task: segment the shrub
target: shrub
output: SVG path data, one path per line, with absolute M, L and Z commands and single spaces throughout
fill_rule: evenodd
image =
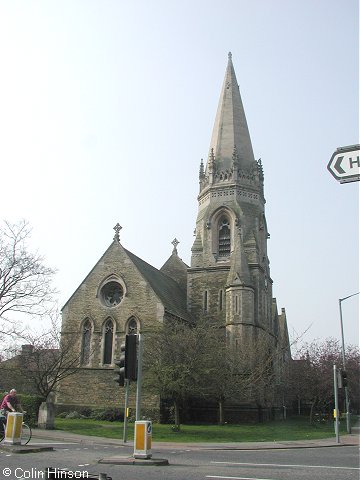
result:
M 65 417 L 69 414 L 66 412 L 62 412 L 58 414 L 57 417 L 60 418 L 67 418 Z
M 72 411 L 65 415 L 65 418 L 68 419 L 79 419 L 86 418 L 78 412 L 76 411 Z
M 124 417 L 123 411 L 117 408 L 108 408 L 110 409 L 92 411 L 91 418 L 98 420 L 111 421 L 123 421 Z
M 149 420 L 153 422 L 151 423 L 158 423 L 160 422 L 159 413 L 159 409 L 157 408 L 142 408 L 141 411 L 141 419 L 139 420 Z M 135 414 L 135 408 L 134 410 L 134 416 Z
M 83 416 L 81 417 L 90 418 L 92 414 L 92 409 L 88 407 L 82 407 L 79 411 L 79 413 Z
M 39 408 L 44 399 L 43 397 L 32 395 L 19 394 L 17 396 L 22 406 L 23 410 L 27 412 L 25 416 L 25 422 L 32 427 L 36 426 L 38 417 Z

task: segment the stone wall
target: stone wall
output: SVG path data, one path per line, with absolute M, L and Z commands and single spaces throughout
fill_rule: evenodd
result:
M 130 318 L 135 319 L 137 323 L 137 330 L 143 333 L 152 326 L 164 320 L 164 307 L 154 292 L 146 282 L 130 259 L 120 243 L 114 241 L 103 256 L 69 300 L 63 309 L 62 340 L 63 345 L 71 343 L 73 350 L 77 353 L 79 360 L 79 370 L 73 375 L 65 379 L 61 382 L 57 392 L 56 403 L 60 405 L 69 404 L 103 408 L 123 406 L 124 389 L 119 387 L 115 381 L 114 362 L 120 355 L 120 348 L 128 328 L 128 322 Z M 101 297 L 101 287 L 110 279 L 120 283 L 123 290 L 123 298 L 118 305 L 110 307 L 104 303 Z M 114 325 L 112 363 L 104 365 L 104 325 L 108 318 L 112 320 Z M 90 320 L 92 328 L 91 334 L 90 361 L 85 365 L 81 365 L 82 337 L 82 329 L 86 318 Z

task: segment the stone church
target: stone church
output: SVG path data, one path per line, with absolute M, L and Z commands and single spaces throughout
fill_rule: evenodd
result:
M 66 343 L 71 339 L 80 359 L 80 365 L 76 374 L 68 377 L 61 385 L 57 394 L 57 405 L 72 405 L 103 406 L 106 397 L 106 406 L 121 406 L 119 387 L 114 381 L 114 359 L 119 358 L 120 346 L 126 333 L 143 332 L 155 322 L 192 322 L 211 317 L 225 328 L 228 340 L 236 345 L 253 341 L 259 330 L 273 340 L 273 348 L 282 348 L 284 361 L 290 358 L 285 309 L 278 313 L 276 302 L 272 295 L 272 283 L 267 252 L 268 231 L 265 214 L 264 177 L 261 160 L 255 160 L 245 114 L 230 52 L 213 129 L 206 165 L 201 161 L 199 172 L 198 212 L 190 267 L 178 257 L 177 247 L 178 241 L 174 239 L 172 254 L 160 269 L 151 266 L 122 245 L 120 237 L 121 225 L 116 225 L 112 243 L 63 307 L 62 314 L 62 340 Z

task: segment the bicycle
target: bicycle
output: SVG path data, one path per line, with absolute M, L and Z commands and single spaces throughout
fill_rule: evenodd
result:
M 24 422 L 22 422 L 22 427 L 20 439 L 20 444 L 23 445 L 27 445 L 30 441 L 32 436 L 32 432 L 31 427 Z M 6 422 L 3 416 L 0 420 L 0 443 L 2 443 L 5 437 L 6 423 Z

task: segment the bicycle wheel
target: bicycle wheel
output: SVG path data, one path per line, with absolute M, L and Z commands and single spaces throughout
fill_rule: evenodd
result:
M 22 426 L 21 441 L 21 445 L 25 445 L 29 443 L 30 439 L 31 439 L 32 433 L 31 429 L 27 424 L 23 423 Z
M 4 423 L 0 421 L 0 443 L 4 440 L 5 436 L 5 425 Z

